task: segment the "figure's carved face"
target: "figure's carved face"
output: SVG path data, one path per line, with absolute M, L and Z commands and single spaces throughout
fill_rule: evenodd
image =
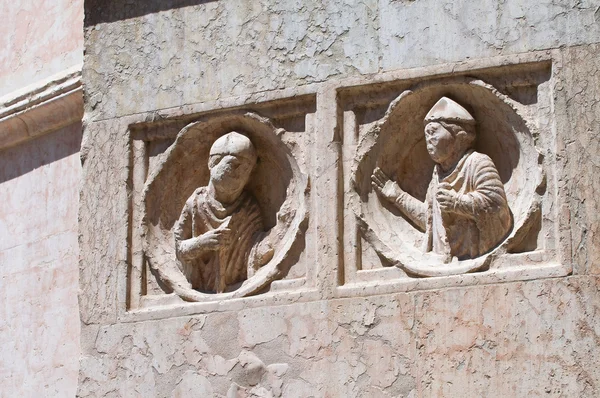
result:
M 210 178 L 213 185 L 220 193 L 229 194 L 239 194 L 247 184 L 255 162 L 247 158 L 230 154 L 223 155 L 214 155 L 210 156 L 209 160 Z
M 425 135 L 427 150 L 434 162 L 438 163 L 442 163 L 456 154 L 456 137 L 447 129 L 438 122 L 429 122 L 425 128 Z

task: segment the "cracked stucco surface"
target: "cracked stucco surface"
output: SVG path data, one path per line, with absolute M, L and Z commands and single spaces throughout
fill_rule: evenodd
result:
M 85 77 L 87 122 L 82 146 L 83 176 L 79 222 L 82 347 L 79 396 L 332 397 L 501 396 L 599 396 L 600 376 L 597 364 L 600 353 L 600 270 L 598 196 L 598 144 L 600 92 L 598 10 L 593 1 L 494 2 L 366 1 L 327 2 L 259 1 L 228 2 L 216 1 L 87 27 Z M 559 47 L 552 64 L 552 111 L 557 121 L 540 121 L 548 135 L 540 139 L 555 142 L 555 151 L 544 154 L 556 163 L 557 202 L 563 223 L 560 238 L 574 269 L 571 277 L 339 299 L 334 299 L 336 276 L 334 201 L 336 175 L 335 108 L 335 80 L 363 75 L 362 84 L 370 83 L 373 74 L 394 70 Z M 318 295 L 311 301 L 251 308 L 243 304 L 210 313 L 151 320 L 120 318 L 126 305 L 129 151 L 128 124 L 144 121 L 151 111 L 234 97 L 260 99 L 255 93 L 314 85 L 317 92 L 317 131 L 311 145 L 318 147 L 314 170 L 310 170 L 314 191 L 311 219 L 316 223 L 311 250 L 319 263 Z
M 563 66 L 560 73 L 564 74 L 564 82 L 556 88 L 556 107 L 566 109 L 569 123 L 557 126 L 564 132 L 557 144 L 557 151 L 564 169 L 564 177 L 559 182 L 567 198 L 572 244 L 573 261 L 581 272 L 600 274 L 600 219 L 599 214 L 600 180 L 598 176 L 600 172 L 600 69 L 598 65 L 600 45 L 568 49 L 563 59 Z
M 520 0 L 452 1 L 425 0 L 411 1 L 340 0 L 332 1 L 263 0 L 259 1 L 208 1 L 200 4 L 87 27 L 84 75 L 88 95 L 87 118 L 101 119 L 141 112 L 319 82 L 340 76 L 369 75 L 384 71 L 460 61 L 471 58 L 487 57 L 596 42 L 600 36 L 600 10 L 595 0 L 549 0 L 534 2 Z M 144 3 L 131 6 L 144 12 Z
M 591 397 L 599 390 L 600 371 L 596 365 L 600 336 L 597 318 L 600 313 L 600 278 L 571 277 L 564 279 L 403 294 L 325 301 L 155 321 L 87 327 L 88 345 L 81 362 L 79 396 L 146 396 L 330 397 L 487 396 L 492 390 L 495 396 L 568 396 Z

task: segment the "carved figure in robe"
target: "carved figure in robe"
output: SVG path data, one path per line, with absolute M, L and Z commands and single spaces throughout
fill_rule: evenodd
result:
M 424 203 L 413 197 L 403 190 L 380 169 L 376 168 L 372 176 L 372 186 L 379 196 L 390 202 L 412 221 L 418 228 L 425 232 L 427 237 L 425 250 L 434 252 L 442 256 L 444 262 L 449 262 L 454 256 L 460 260 L 475 258 L 488 252 L 498 245 L 508 234 L 512 226 L 512 217 L 507 201 L 504 187 L 494 163 L 487 155 L 474 151 L 473 147 L 476 139 L 475 119 L 463 106 L 448 98 L 442 97 L 427 114 L 424 120 L 427 151 L 436 164 Z
M 208 186 L 198 188 L 188 199 L 174 228 L 176 255 L 182 266 L 183 271 L 193 288 L 205 292 L 222 293 L 233 289 L 249 277 L 272 258 L 273 252 L 271 245 L 263 241 L 264 231 L 263 220 L 259 206 L 252 194 L 245 189 L 257 160 L 256 150 L 249 138 L 236 132 L 230 132 L 217 139 L 210 149 L 208 164 L 210 175 Z

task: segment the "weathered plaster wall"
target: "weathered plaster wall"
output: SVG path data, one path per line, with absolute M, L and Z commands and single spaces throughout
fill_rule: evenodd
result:
M 0 396 L 71 396 L 75 395 L 79 350 L 79 331 L 77 295 L 78 262 L 77 228 L 78 192 L 81 170 L 78 154 L 81 138 L 81 124 L 76 124 L 18 146 L 0 151 L 0 260 L 0 390 Z
M 565 49 L 562 70 L 566 82 L 559 86 L 556 93 L 557 107 L 565 109 L 569 116 L 567 124 L 556 126 L 564 132 L 557 144 L 557 149 L 567 175 L 560 180 L 560 185 L 568 197 L 568 202 L 564 207 L 569 213 L 573 262 L 581 273 L 600 274 L 600 223 L 599 208 L 600 180 L 597 176 L 600 169 L 600 134 L 600 70 L 598 64 L 600 57 L 600 44 Z
M 531 396 L 594 397 L 599 390 L 600 370 L 596 367 L 600 334 L 596 319 L 600 313 L 599 278 L 572 278 L 497 285 L 352 299 L 345 299 L 260 308 L 148 322 L 88 326 L 85 335 L 87 355 L 81 360 L 80 396 L 199 397 L 415 397 L 426 396 L 445 397 L 468 396 L 525 397 Z
M 83 60 L 83 39 L 82 35 L 83 21 L 83 0 L 65 0 L 45 1 L 23 0 L 0 3 L 0 13 L 3 17 L 3 22 L 0 28 L 0 73 L 0 97 L 14 91 L 59 72 L 74 65 L 80 64 Z
M 466 0 L 368 1 L 349 0 L 329 1 L 183 1 L 168 3 L 163 7 L 156 1 L 124 6 L 115 1 L 87 1 L 86 57 L 85 78 L 90 94 L 86 109 L 90 118 L 100 119 L 277 89 L 325 81 L 331 78 L 374 74 L 379 72 L 567 46 L 596 42 L 600 36 L 600 12 L 596 1 L 555 0 L 539 2 L 516 0 L 501 2 L 493 0 L 474 2 Z
M 600 356 L 600 316 L 598 162 L 600 85 L 598 5 L 591 1 L 436 2 L 432 1 L 308 2 L 151 1 L 137 5 L 89 0 L 86 4 L 86 56 L 83 77 L 87 89 L 80 219 L 80 306 L 82 325 L 82 354 L 78 393 L 82 396 L 374 397 L 463 396 L 599 396 L 600 386 L 597 360 Z M 544 146 L 545 161 L 553 166 L 544 189 L 557 193 L 545 199 L 542 224 L 557 223 L 556 228 L 539 239 L 556 240 L 553 259 L 570 271 L 543 280 L 521 268 L 521 281 L 484 280 L 484 273 L 454 279 L 454 286 L 404 292 L 383 277 L 353 290 L 343 284 L 344 232 L 343 183 L 344 149 L 339 126 L 345 121 L 338 89 L 379 83 L 395 99 L 394 81 L 486 70 L 500 82 L 509 79 L 500 67 L 514 63 L 516 70 L 542 60 L 550 65 L 542 90 L 550 99 L 541 101 L 526 86 L 536 76 L 526 76 L 514 91 L 549 118 L 535 121 L 540 133 L 533 138 Z M 273 291 L 256 297 L 209 303 L 182 303 L 131 310 L 129 306 L 132 237 L 137 229 L 130 199 L 136 195 L 132 173 L 135 126 L 164 138 L 173 133 L 169 124 L 182 126 L 204 112 L 236 107 L 253 110 L 263 101 L 271 101 L 315 95 L 316 109 L 305 120 L 305 129 L 284 136 L 301 155 L 311 180 L 310 217 L 302 263 L 316 275 L 316 282 L 297 294 Z M 366 108 L 364 119 L 376 120 L 377 112 Z M 365 88 L 364 97 L 376 96 Z

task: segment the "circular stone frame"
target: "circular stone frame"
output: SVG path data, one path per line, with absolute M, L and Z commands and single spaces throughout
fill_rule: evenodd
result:
M 360 138 L 352 169 L 352 184 L 354 191 L 351 204 L 363 236 L 380 256 L 390 263 L 402 269 L 410 276 L 427 277 L 456 275 L 486 269 L 496 256 L 509 253 L 528 237 L 533 225 L 541 215 L 541 197 L 545 184 L 542 155 L 536 149 L 534 139 L 537 129 L 527 108 L 481 80 L 465 77 L 423 83 L 401 93 L 389 106 L 383 118 L 371 125 Z M 381 202 L 371 187 L 370 177 L 377 165 L 407 192 L 423 201 L 435 165 L 427 153 L 423 133 L 425 115 L 441 96 L 447 96 L 468 107 L 477 121 L 478 136 L 476 150 L 490 156 L 494 162 L 504 185 L 507 198 L 513 217 L 513 228 L 506 238 L 491 251 L 479 257 L 460 261 L 455 258 L 449 263 L 442 263 L 439 256 L 418 247 L 423 235 L 396 209 Z

